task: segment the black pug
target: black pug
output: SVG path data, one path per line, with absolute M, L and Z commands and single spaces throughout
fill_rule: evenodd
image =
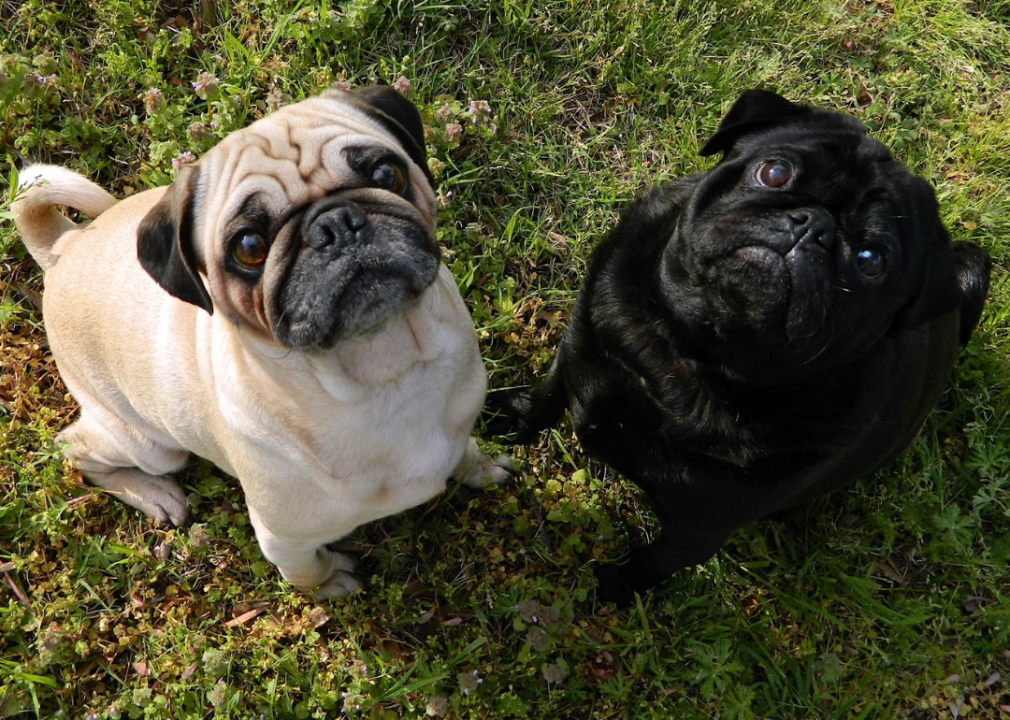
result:
M 738 99 L 700 154 L 725 153 L 713 170 L 661 186 L 627 209 L 612 233 L 596 248 L 567 330 L 548 376 L 527 390 L 498 391 L 489 398 L 489 432 L 527 443 L 570 408 L 576 433 L 585 451 L 639 484 L 647 494 L 663 527 L 657 540 L 632 552 L 626 565 L 598 567 L 601 598 L 622 604 L 682 568 L 707 561 L 735 528 L 770 513 L 846 485 L 890 462 L 908 445 L 942 392 L 960 346 L 966 344 L 980 316 L 989 283 L 990 261 L 986 252 L 970 242 L 950 243 L 930 184 L 914 176 L 852 116 L 793 103 L 767 91 L 749 90 Z

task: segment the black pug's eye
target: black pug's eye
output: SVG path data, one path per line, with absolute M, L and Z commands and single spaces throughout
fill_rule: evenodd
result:
M 773 160 L 762 163 L 757 169 L 755 175 L 756 180 L 763 186 L 776 189 L 785 186 L 792 177 L 792 169 L 789 163 L 781 160 Z
M 886 263 L 884 255 L 881 251 L 874 249 L 864 249 L 858 253 L 856 260 L 857 267 L 862 274 L 869 278 L 876 278 L 883 274 L 886 268 Z
M 257 272 L 266 260 L 269 250 L 269 244 L 263 236 L 255 232 L 247 231 L 237 234 L 233 242 L 232 257 L 241 269 Z
M 375 187 L 389 191 L 402 196 L 406 192 L 407 184 L 407 177 L 405 171 L 400 165 L 390 162 L 382 162 L 375 166 L 371 175 L 371 179 Z

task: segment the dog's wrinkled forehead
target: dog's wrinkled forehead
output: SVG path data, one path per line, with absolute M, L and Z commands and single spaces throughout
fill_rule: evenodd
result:
M 813 118 L 804 122 L 794 122 L 758 130 L 740 139 L 724 161 L 770 159 L 776 157 L 806 161 L 807 169 L 813 171 L 830 167 L 842 172 L 857 172 L 862 168 L 892 161 L 893 157 L 889 149 L 882 143 L 866 134 L 863 128 L 837 124 L 826 118 L 827 122 L 818 122 Z
M 805 172 L 839 173 L 856 178 L 868 172 L 876 176 L 878 167 L 894 160 L 887 147 L 867 134 L 867 128 L 860 121 L 846 113 L 793 103 L 774 93 L 761 90 L 749 90 L 742 93 L 721 122 L 717 131 L 699 151 L 702 156 L 723 153 L 720 165 L 731 165 L 768 159 L 782 159 L 799 161 Z
M 391 131 L 364 110 L 335 95 L 318 97 L 284 107 L 226 138 L 200 161 L 202 170 L 195 199 L 202 207 L 215 207 L 224 210 L 212 221 L 220 221 L 240 215 L 252 197 L 261 209 L 275 217 L 307 205 L 336 190 L 361 184 L 361 179 L 348 163 L 347 148 L 363 148 L 391 154 L 401 159 L 410 173 L 415 187 L 428 187 L 424 170 L 419 168 Z M 420 197 L 417 205 L 430 204 L 435 198 Z

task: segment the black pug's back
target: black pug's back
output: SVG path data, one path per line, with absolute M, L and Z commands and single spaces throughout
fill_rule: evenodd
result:
M 548 376 L 527 390 L 492 393 L 487 407 L 496 414 L 487 425 L 493 434 L 516 434 L 516 442 L 528 442 L 570 408 L 577 436 L 586 451 L 641 485 L 650 499 L 663 529 L 654 543 L 633 551 L 626 565 L 599 568 L 601 598 L 625 603 L 680 568 L 704 562 L 715 553 L 733 529 L 772 512 L 845 485 L 891 461 L 908 445 L 944 388 L 960 344 L 966 344 L 980 316 L 989 282 L 989 255 L 972 243 L 950 243 L 931 187 L 900 164 L 850 116 L 791 103 L 772 93 L 748 90 L 737 101 L 701 154 L 725 153 L 714 170 L 659 187 L 625 211 L 615 229 L 596 249 L 568 328 Z

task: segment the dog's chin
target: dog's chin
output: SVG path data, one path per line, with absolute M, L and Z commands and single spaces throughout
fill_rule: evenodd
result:
M 747 245 L 736 250 L 716 265 L 715 282 L 720 310 L 713 314 L 724 319 L 724 324 L 746 334 L 757 344 L 799 351 L 817 336 L 824 326 L 827 315 L 830 285 L 826 271 L 827 259 L 822 252 L 797 247 L 785 255 L 764 245 Z
M 321 298 L 314 307 L 306 308 L 304 303 L 300 303 L 299 311 L 291 313 L 287 322 L 283 318 L 274 334 L 285 347 L 302 352 L 323 352 L 331 349 L 339 342 L 355 338 L 367 338 L 381 332 L 391 319 L 412 305 L 434 281 L 437 274 L 437 262 L 433 262 L 433 271 L 420 276 L 413 273 L 409 275 L 375 271 L 361 271 L 343 287 L 333 292 L 325 299 Z

